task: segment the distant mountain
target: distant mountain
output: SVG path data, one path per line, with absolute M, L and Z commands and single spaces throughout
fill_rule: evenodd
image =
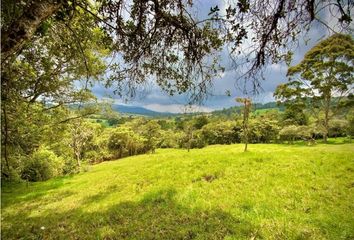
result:
M 119 112 L 117 113 L 128 114 L 136 115 L 151 116 L 153 117 L 158 116 L 167 116 L 174 115 L 173 113 L 163 112 L 158 112 L 147 109 L 143 107 L 136 106 L 132 106 L 124 105 L 113 104 L 112 107 L 113 110 Z

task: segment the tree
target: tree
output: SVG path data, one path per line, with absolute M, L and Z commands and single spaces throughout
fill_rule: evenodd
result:
M 2 141 L 2 160 L 6 163 L 11 162 L 10 158 L 18 154 L 28 156 L 43 143 L 43 131 L 69 122 L 73 119 L 93 113 L 86 111 L 78 111 L 79 115 L 68 114 L 68 105 L 81 105 L 85 102 L 93 101 L 94 97 L 88 89 L 90 83 L 97 80 L 106 68 L 103 58 L 108 53 L 102 42 L 105 35 L 95 27 L 94 17 L 77 13 L 71 16 L 70 21 L 65 22 L 54 16 L 41 23 L 35 30 L 25 27 L 33 20 L 41 22 L 40 18 L 32 20 L 31 16 L 39 11 L 47 11 L 48 9 L 37 9 L 33 7 L 51 1 L 27 1 L 34 9 L 25 12 L 20 2 L 6 1 L 2 6 L 2 31 L 8 31 L 1 39 L 5 38 L 1 48 L 7 48 L 6 36 L 16 39 L 16 30 L 12 22 L 23 21 L 19 27 L 21 31 L 30 31 L 24 33 L 27 37 L 12 44 L 18 44 L 15 52 L 6 57 L 7 49 L 2 56 L 7 58 L 2 61 L 1 70 L 1 121 L 7 124 L 0 125 L 3 136 Z M 78 79 L 84 79 L 84 88 L 78 89 Z M 32 41 L 26 41 L 28 36 Z
M 99 31 L 104 32 L 105 38 L 102 44 L 110 48 L 115 54 L 119 54 L 121 61 L 111 63 L 107 85 L 116 88 L 116 93 L 127 98 L 134 96 L 137 88 L 143 84 L 150 76 L 154 76 L 158 85 L 171 95 L 179 93 L 190 92 L 191 101 L 196 101 L 203 96 L 209 83 L 218 66 L 217 60 L 206 59 L 222 46 L 222 41 L 218 36 L 217 31 L 209 24 L 203 22 L 198 23 L 187 10 L 192 5 L 191 1 L 182 1 L 158 0 L 125 2 L 127 1 L 99 1 L 91 2 L 83 0 L 70 1 L 52 0 L 46 0 L 40 1 L 30 0 L 25 3 L 21 2 L 5 1 L 2 5 L 2 12 L 5 20 L 2 26 L 2 53 L 4 57 L 2 67 L 3 69 L 12 63 L 21 53 L 24 49 L 38 37 L 41 30 L 46 28 L 54 22 L 63 25 L 71 24 L 73 17 L 80 16 L 81 21 L 84 25 L 88 19 L 94 19 L 95 26 L 87 26 L 80 29 L 72 29 L 70 38 L 81 36 L 82 32 L 93 31 Z M 67 45 L 73 47 L 82 41 L 78 41 Z M 12 18 L 14 8 L 18 18 Z
M 202 131 L 202 135 L 207 144 L 230 144 L 240 142 L 240 134 L 241 126 L 240 126 L 234 121 L 227 120 L 221 121 L 218 118 L 217 121 L 211 122 L 204 126 L 203 125 Z
M 147 140 L 147 145 L 148 149 L 150 149 L 152 153 L 154 153 L 158 142 L 158 139 L 160 135 L 161 127 L 157 122 L 157 121 L 152 120 L 143 125 L 142 130 L 142 134 Z
M 257 143 L 268 143 L 271 141 L 276 139 L 278 134 L 279 130 L 278 122 L 261 116 L 262 117 L 255 118 L 250 121 L 249 126 L 249 132 L 248 137 L 250 142 Z
M 313 26 L 318 25 L 322 26 L 324 31 L 328 31 L 331 34 L 338 32 L 351 32 L 352 10 L 354 6 L 352 1 L 340 0 L 328 0 L 324 1 L 306 0 L 241 0 L 237 1 L 229 1 L 225 8 L 225 13 L 217 6 L 211 9 L 211 16 L 218 21 L 223 28 L 224 37 L 226 42 L 230 43 L 230 56 L 239 72 L 242 72 L 240 79 L 251 80 L 256 91 L 262 82 L 258 81 L 263 78 L 263 71 L 268 64 L 283 61 L 290 63 L 293 55 L 292 51 L 296 47 L 301 35 L 309 31 Z M 325 16 L 330 16 L 330 22 L 328 22 Z
M 325 143 L 327 140 L 330 120 L 335 114 L 342 102 L 346 100 L 346 96 L 352 91 L 352 86 L 354 82 L 353 72 L 354 68 L 354 41 L 350 35 L 335 34 L 319 43 L 306 53 L 304 59 L 298 64 L 288 69 L 289 82 L 278 86 L 274 96 L 281 102 L 285 102 L 289 105 L 299 105 L 306 106 L 311 110 L 313 115 L 317 117 L 324 130 L 323 134 Z
M 207 124 L 208 124 L 209 121 L 207 116 L 203 115 L 199 116 L 197 116 L 194 120 L 194 125 L 195 129 L 198 129 L 196 130 L 200 129 Z
M 332 120 L 329 125 L 329 136 L 332 137 L 339 137 L 346 136 L 346 135 L 348 132 L 349 124 L 347 120 L 343 119 L 332 119 Z
M 192 147 L 192 140 L 193 142 L 195 128 L 191 121 L 188 121 L 184 123 L 184 129 L 183 127 L 184 134 L 184 138 L 183 140 L 184 144 L 183 144 L 187 149 L 188 153 Z
M 243 140 L 245 144 L 244 152 L 245 151 L 246 153 L 247 149 L 249 140 L 249 125 L 248 123 L 249 119 L 249 115 L 251 108 L 252 104 L 250 99 L 248 98 L 236 98 L 236 102 L 243 104 L 243 114 L 242 112 L 243 118 L 243 124 L 242 128 L 243 132 Z
M 16 12 L 10 11 L 10 4 L 13 8 L 15 4 L 10 1 L 6 1 L 2 2 L 2 8 L 5 9 L 2 13 L 9 13 L 8 15 L 4 14 L 5 15 L 4 19 L 5 23 L 4 25 L 2 20 L 1 35 L 1 60 L 2 64 L 7 61 L 9 57 L 17 52 L 20 52 L 23 47 L 29 39 L 31 39 L 37 30 L 43 22 L 59 10 L 62 5 L 64 1 L 47 0 L 43 1 L 28 1 L 24 10 L 20 12 L 18 11 Z M 5 18 L 16 17 L 17 14 L 18 18 L 10 19 Z M 12 12 L 15 16 L 9 16 Z M 17 5 L 21 6 L 23 3 Z
M 134 96 L 137 85 L 144 83 L 146 76 L 155 75 L 157 84 L 163 89 L 172 94 L 183 92 L 189 92 L 191 96 L 191 101 L 200 99 L 206 92 L 206 88 L 214 74 L 214 70 L 219 68 L 216 61 L 205 61 L 205 58 L 220 48 L 224 41 L 232 45 L 232 57 L 238 57 L 242 52 L 246 53 L 247 58 L 237 58 L 249 63 L 249 76 L 254 75 L 261 67 L 270 62 L 276 62 L 280 60 L 289 60 L 291 56 L 289 44 L 297 41 L 297 36 L 301 33 L 309 30 L 313 21 L 318 21 L 332 31 L 330 27 L 319 17 L 338 12 L 333 18 L 337 20 L 337 26 L 350 30 L 349 26 L 352 21 L 351 12 L 353 5 L 350 1 L 340 0 L 317 1 L 311 0 L 264 0 L 234 1 L 227 5 L 225 13 L 220 13 L 220 8 L 216 6 L 212 8 L 207 19 L 198 19 L 191 14 L 189 10 L 193 4 L 193 0 L 184 0 L 172 1 L 168 0 L 128 1 L 101 0 L 93 1 L 77 0 L 73 1 L 53 0 L 41 0 L 16 1 L 4 0 L 2 4 L 2 66 L 12 61 L 41 29 L 45 29 L 48 22 L 55 20 L 68 23 L 77 13 L 94 18 L 98 27 L 107 34 L 106 45 L 110 46 L 112 50 L 119 53 L 124 61 L 121 65 L 113 64 L 111 69 L 113 73 L 108 85 L 117 84 L 117 92 L 121 94 L 124 89 L 124 78 L 129 84 L 126 90 Z M 242 48 L 246 42 L 250 47 Z M 220 31 L 224 33 L 220 39 Z
M 82 166 L 81 165 L 81 161 L 83 154 L 83 152 L 85 148 L 89 141 L 89 139 L 93 137 L 93 130 L 86 124 L 80 119 L 74 121 L 71 127 L 71 135 L 72 139 L 70 145 L 72 147 L 78 167 Z
M 108 133 L 108 140 L 106 144 L 109 151 L 114 154 L 111 158 L 120 158 L 134 155 L 142 153 L 146 153 L 147 151 L 151 150 L 151 146 L 147 139 L 142 136 L 143 135 L 138 134 L 134 131 L 128 126 L 120 126 L 115 128 L 111 128 Z

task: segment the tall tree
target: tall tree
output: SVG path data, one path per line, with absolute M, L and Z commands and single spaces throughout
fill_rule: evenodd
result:
M 26 42 L 31 39 L 37 30 L 43 22 L 57 12 L 63 4 L 64 1 L 58 0 L 43 0 L 39 1 L 27 1 L 26 7 L 21 11 L 16 11 L 16 5 L 23 5 L 23 3 L 17 4 L 13 2 L 7 1 L 2 1 L 2 8 L 8 11 L 2 11 L 3 20 L 1 30 L 1 60 L 2 64 L 7 62 L 8 58 L 17 53 L 21 51 Z M 18 18 L 10 20 L 6 18 L 14 17 L 10 15 L 18 15 Z M 12 6 L 13 11 L 10 11 Z
M 306 53 L 304 59 L 298 64 L 288 69 L 289 82 L 278 86 L 274 96 L 280 101 L 292 104 L 302 103 L 311 109 L 314 116 L 318 117 L 323 127 L 323 131 L 324 141 L 327 141 L 329 122 L 336 112 L 338 108 L 346 98 L 353 90 L 354 78 L 353 74 L 354 68 L 354 43 L 353 38 L 349 35 L 335 34 L 319 43 Z
M 250 99 L 248 98 L 236 98 L 236 102 L 241 103 L 243 106 L 243 113 L 242 111 L 243 119 L 243 124 L 242 128 L 243 134 L 243 140 L 245 144 L 245 146 L 244 151 L 246 152 L 248 147 L 249 137 L 249 114 L 251 110 L 252 103 Z
M 60 114 L 60 112 L 67 112 L 66 106 L 70 104 L 77 104 L 95 99 L 86 87 L 78 88 L 78 79 L 83 79 L 83 85 L 88 85 L 99 78 L 106 68 L 105 64 L 102 59 L 107 52 L 102 43 L 104 36 L 103 32 L 98 29 L 92 16 L 77 13 L 71 16 L 70 22 L 66 22 L 53 18 L 43 23 L 40 28 L 35 32 L 30 41 L 23 45 L 19 54 L 16 58 L 7 59 L 1 69 L 1 119 L 5 124 L 1 124 L 2 140 L 2 159 L 6 164 L 8 173 L 12 161 L 13 163 L 18 155 L 29 155 L 43 142 L 39 133 L 43 132 L 45 128 L 53 128 L 58 124 L 69 122 L 69 120 L 78 118 L 81 114 L 86 115 L 90 113 L 86 111 L 79 111 L 79 115 Z M 5 21 L 3 27 L 7 26 Z M 8 22 L 8 27 L 12 26 Z
M 158 142 L 158 138 L 161 134 L 161 126 L 156 122 L 158 121 L 151 120 L 144 124 L 143 128 L 142 129 L 142 135 L 146 138 L 147 142 L 146 143 L 149 150 L 151 150 L 151 153 L 155 153 L 155 150 Z

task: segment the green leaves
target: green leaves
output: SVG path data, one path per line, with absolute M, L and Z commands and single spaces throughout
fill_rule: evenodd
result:
M 324 112 L 321 122 L 326 130 L 324 135 L 328 134 L 328 127 L 330 119 L 332 118 L 336 109 L 350 92 L 351 87 L 354 83 L 353 69 L 354 61 L 354 41 L 350 35 L 335 34 L 319 43 L 306 53 L 304 59 L 298 64 L 289 68 L 287 74 L 289 78 L 289 82 L 278 86 L 274 94 L 277 100 L 284 103 L 290 108 L 296 109 L 302 111 L 305 106 L 314 110 L 312 112 L 316 118 L 320 118 L 319 110 Z M 331 100 L 335 97 L 335 101 Z

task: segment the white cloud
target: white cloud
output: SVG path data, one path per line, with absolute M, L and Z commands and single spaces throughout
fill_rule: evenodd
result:
M 271 70 L 273 70 L 275 72 L 279 72 L 284 73 L 285 71 L 285 74 L 287 70 L 287 66 L 283 63 L 282 64 L 278 63 L 276 64 L 274 64 L 270 65 Z
M 125 103 L 122 99 L 113 98 L 109 97 L 100 97 L 98 100 L 98 102 L 101 102 L 113 104 L 126 105 L 128 106 L 130 104 Z
M 154 104 L 149 104 L 142 106 L 145 107 L 147 109 L 159 112 L 179 113 L 183 113 L 200 112 L 212 112 L 214 109 L 208 107 L 193 105 L 172 104 L 165 105 L 156 103 Z

